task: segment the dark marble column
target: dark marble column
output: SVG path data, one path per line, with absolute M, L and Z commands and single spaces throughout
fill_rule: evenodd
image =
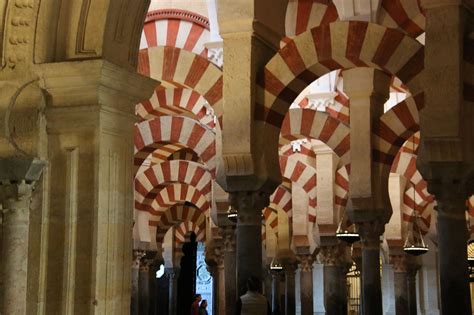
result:
M 405 314 L 412 315 L 416 315 L 417 313 L 417 285 L 416 276 L 420 266 L 416 264 L 412 263 L 408 263 L 406 272 L 407 278 L 407 296 L 408 312 Z
M 261 224 L 262 220 L 261 215 L 262 209 L 269 205 L 269 195 L 263 192 L 240 192 L 230 193 L 230 203 L 238 212 L 238 218 L 236 230 L 237 240 L 237 291 L 239 296 L 245 294 L 246 290 L 246 282 L 252 275 L 262 280 L 262 251 Z
M 469 195 L 466 189 L 465 183 L 446 180 L 445 182 L 439 181 L 428 181 L 429 191 L 434 194 L 437 202 L 438 215 L 437 220 L 439 267 L 441 292 L 441 302 L 442 314 L 471 314 L 471 308 L 467 256 L 467 244 L 468 234 L 466 222 L 466 201 Z
M 169 315 L 176 315 L 177 313 L 177 304 L 178 286 L 179 268 L 166 268 L 166 274 L 168 278 L 169 282 L 169 304 L 168 302 L 169 308 Z
M 237 299 L 237 281 L 236 258 L 236 239 L 235 226 L 224 226 L 221 230 L 223 236 L 224 246 L 224 270 L 225 292 L 225 315 L 235 315 L 235 306 Z
M 133 250 L 133 254 L 131 282 L 131 315 L 139 315 L 139 275 L 140 261 L 145 254 L 145 251 Z
M 139 315 L 149 315 L 150 305 L 150 294 L 149 279 L 149 275 L 151 260 L 144 258 L 140 259 L 139 274 L 139 285 L 138 283 L 139 290 L 139 294 L 138 298 L 139 302 Z
M 295 274 L 297 266 L 296 264 L 286 264 L 284 269 L 285 275 L 285 310 L 284 315 L 295 315 L 296 311 L 295 287 Z
M 406 259 L 405 254 L 400 254 L 398 255 L 390 255 L 390 263 L 393 265 L 394 279 L 395 307 L 397 315 L 401 315 L 408 314 L 408 299 L 407 276 Z
M 374 220 L 372 221 L 362 222 L 357 224 L 361 238 L 362 250 L 362 269 L 361 280 L 362 292 L 361 296 L 363 302 L 362 307 L 364 315 L 377 315 L 382 314 L 382 299 L 381 288 L 380 265 L 380 237 L 383 233 L 385 224 L 378 220 Z
M 339 244 L 334 244 L 336 245 L 322 246 L 319 255 L 320 262 L 324 265 L 324 303 L 327 314 L 342 315 L 347 315 L 347 292 L 341 280 L 343 277 L 343 260 L 345 253 L 343 252 L 344 248 Z
M 313 303 L 313 267 L 314 259 L 313 255 L 297 255 L 299 263 L 300 273 L 300 287 L 301 309 L 301 315 L 313 315 L 314 310 Z
M 271 298 L 272 304 L 272 314 L 275 315 L 279 315 L 281 314 L 280 295 L 280 286 L 281 276 L 280 272 L 271 272 L 272 284 L 272 300 Z

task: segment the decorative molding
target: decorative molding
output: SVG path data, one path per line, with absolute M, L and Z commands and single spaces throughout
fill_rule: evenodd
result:
M 224 58 L 223 49 L 223 41 L 218 41 L 214 42 L 209 42 L 204 44 L 204 45 L 207 49 L 208 53 L 208 60 L 215 64 L 216 65 L 221 68 L 223 67 Z
M 196 13 L 190 11 L 178 9 L 161 9 L 149 12 L 148 12 L 146 16 L 145 23 L 147 23 L 158 20 L 169 19 L 177 19 L 191 22 L 199 25 L 209 30 L 210 28 L 209 20 L 205 17 Z
M 315 110 L 323 112 L 326 112 L 327 107 L 334 106 L 335 102 L 335 97 L 336 97 L 338 93 L 336 92 L 324 92 L 320 93 L 312 93 L 305 96 L 308 100 L 308 104 L 306 108 Z

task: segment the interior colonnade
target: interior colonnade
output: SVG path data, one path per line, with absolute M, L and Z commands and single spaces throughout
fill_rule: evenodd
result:
M 246 293 L 248 278 L 258 277 L 273 314 L 431 314 L 471 314 L 470 264 L 474 259 L 473 112 L 474 98 L 474 3 L 470 0 L 241 0 L 136 0 L 58 1 L 18 0 L 0 2 L 0 314 L 131 314 L 135 315 L 188 314 L 195 293 L 209 298 L 208 313 L 235 315 L 238 298 Z

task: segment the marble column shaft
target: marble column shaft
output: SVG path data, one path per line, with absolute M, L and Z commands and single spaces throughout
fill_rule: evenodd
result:
M 177 268 L 167 268 L 166 270 L 166 274 L 168 278 L 169 282 L 169 315 L 176 315 L 177 313 L 177 299 L 178 285 L 179 269 Z
M 291 264 L 285 265 L 285 315 L 295 315 L 296 311 L 295 287 L 295 277 L 296 265 Z
M 131 280 L 132 283 L 131 288 L 131 315 L 138 315 L 139 313 L 139 276 L 140 260 L 143 256 L 145 252 L 139 251 L 133 251 L 132 273 Z
M 361 295 L 363 303 L 362 307 L 364 315 L 375 315 L 382 314 L 382 299 L 381 288 L 380 265 L 380 237 L 383 233 L 384 228 L 384 224 L 377 220 L 358 223 L 358 230 L 361 236 L 362 250 L 362 263 L 361 282 L 362 290 Z
M 225 313 L 221 314 L 234 315 L 235 311 L 235 306 L 237 299 L 236 257 L 236 239 L 235 226 L 227 226 L 222 229 L 222 233 L 224 238 L 224 270 L 225 292 Z
M 301 315 L 313 315 L 313 308 L 314 310 L 313 301 L 313 265 L 314 259 L 312 255 L 298 255 L 298 259 L 300 263 L 300 287 L 301 309 Z
M 237 291 L 239 296 L 243 295 L 247 291 L 246 287 L 246 283 L 249 277 L 253 276 L 262 280 L 262 240 L 261 235 L 262 217 L 261 215 L 263 208 L 269 204 L 269 195 L 265 193 L 256 191 L 257 192 L 244 192 L 230 193 L 230 202 L 234 208 L 238 209 L 238 218 L 236 230 L 237 248 Z
M 343 315 L 347 314 L 347 293 L 345 277 L 343 269 L 343 262 L 344 254 L 342 246 L 339 243 L 334 245 L 326 246 L 322 246 L 319 255 L 320 262 L 324 265 L 324 303 L 327 314 L 339 315 Z
M 393 267 L 394 277 L 395 308 L 397 315 L 408 314 L 408 296 L 406 259 L 405 254 L 398 255 L 390 255 L 390 261 Z
M 416 266 L 407 266 L 407 271 L 406 275 L 407 283 L 407 296 L 408 310 L 407 314 L 410 315 L 416 315 L 417 313 L 417 284 L 416 277 L 418 269 Z
M 3 206 L 3 220 L 2 257 L 3 305 L 2 314 L 27 315 L 27 293 L 28 271 L 28 251 L 29 229 L 29 212 L 32 188 L 31 185 L 23 183 L 17 184 L 8 184 L 0 186 L 0 190 Z
M 150 310 L 150 287 L 149 282 L 150 260 L 142 258 L 140 262 L 139 273 L 139 315 L 148 315 Z
M 272 309 L 273 315 L 280 315 L 281 313 L 280 298 L 280 283 L 281 277 L 280 273 L 276 272 L 272 272 L 272 276 L 271 274 L 272 280 Z

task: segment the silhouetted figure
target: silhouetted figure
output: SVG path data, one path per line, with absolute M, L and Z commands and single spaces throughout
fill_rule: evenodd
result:
M 205 299 L 201 301 L 199 309 L 199 315 L 208 315 L 207 306 L 208 306 L 207 299 L 206 301 Z
M 198 315 L 200 314 L 199 307 L 200 309 L 199 303 L 201 302 L 202 298 L 200 294 L 196 294 L 194 297 L 194 300 L 191 306 L 191 308 L 190 315 Z
M 268 301 L 260 292 L 261 282 L 257 277 L 251 276 L 247 281 L 247 292 L 238 299 L 236 307 L 236 315 L 271 315 L 271 309 L 270 305 Z

